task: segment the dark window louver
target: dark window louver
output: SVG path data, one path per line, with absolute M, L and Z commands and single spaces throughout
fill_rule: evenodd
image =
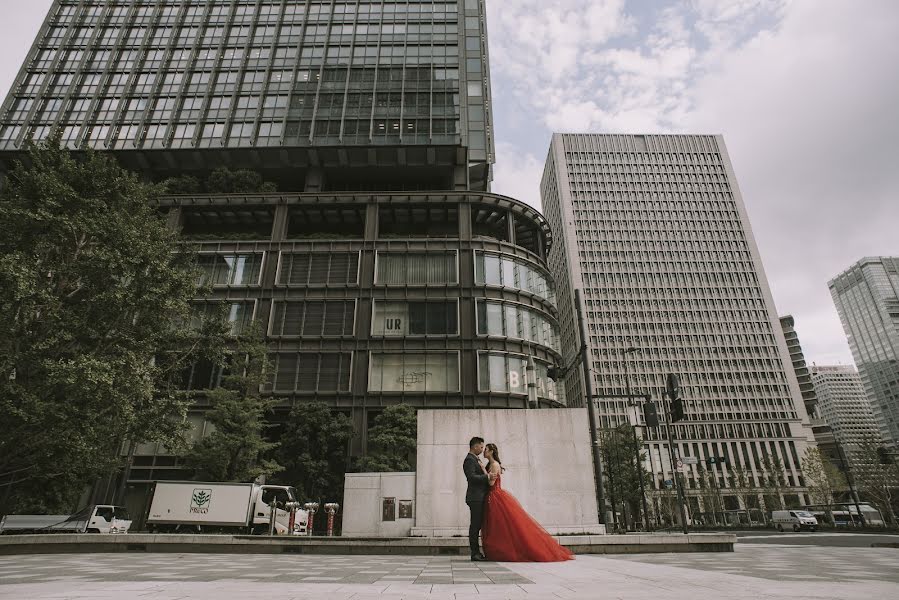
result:
M 353 334 L 354 324 L 354 301 L 278 301 L 274 302 L 271 334 L 283 336 L 348 336 Z
M 342 285 L 353 284 L 357 283 L 358 265 L 358 253 L 286 254 L 282 254 L 282 266 L 279 274 L 278 283 L 284 285 Z
M 349 391 L 351 353 L 307 353 L 281 353 L 271 356 L 270 360 L 274 366 L 274 379 L 270 384 L 269 388 L 277 392 L 328 392 Z

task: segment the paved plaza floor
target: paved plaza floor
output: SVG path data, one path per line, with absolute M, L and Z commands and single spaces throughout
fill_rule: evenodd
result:
M 814 547 L 739 544 L 735 553 L 707 553 L 600 556 L 582 555 L 567 563 L 533 564 L 511 563 L 474 563 L 455 557 L 151 554 L 101 554 L 0 556 L 0 599 L 44 600 L 141 598 L 163 600 L 197 599 L 358 600 L 437 599 L 442 600 L 523 598 L 689 600 L 738 599 L 873 599 L 899 598 L 899 549 Z

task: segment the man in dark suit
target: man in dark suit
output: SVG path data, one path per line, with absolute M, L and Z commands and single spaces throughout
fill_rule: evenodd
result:
M 483 561 L 488 560 L 480 550 L 479 537 L 483 521 L 483 514 L 484 502 L 494 476 L 486 474 L 481 465 L 479 457 L 484 450 L 484 439 L 480 437 L 474 437 L 470 440 L 469 451 L 463 462 L 463 471 L 467 480 L 466 503 L 470 509 L 471 517 L 469 531 L 469 541 L 472 561 Z

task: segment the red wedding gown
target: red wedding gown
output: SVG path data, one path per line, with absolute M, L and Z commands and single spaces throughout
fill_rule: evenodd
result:
M 535 520 L 529 515 L 512 495 L 501 488 L 501 476 L 498 476 L 485 501 L 482 531 L 482 543 L 485 554 L 488 560 L 500 562 L 554 562 L 574 559 L 572 552 L 562 546 Z

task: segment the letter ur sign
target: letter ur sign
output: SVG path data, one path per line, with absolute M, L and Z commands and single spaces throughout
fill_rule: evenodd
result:
M 403 328 L 402 319 L 398 318 L 385 318 L 385 330 L 388 332 L 401 332 Z

